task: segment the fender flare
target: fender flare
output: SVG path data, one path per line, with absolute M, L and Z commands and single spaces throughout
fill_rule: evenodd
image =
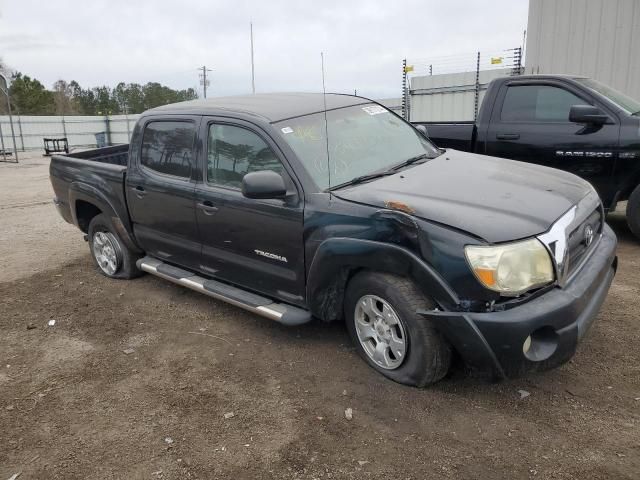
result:
M 317 249 L 309 269 L 307 287 L 308 305 L 313 315 L 325 321 L 329 321 L 341 318 L 344 288 L 351 272 L 362 269 L 399 275 L 412 279 L 419 288 L 445 310 L 458 310 L 460 302 L 456 294 L 435 269 L 411 251 L 398 245 L 370 240 L 353 238 L 332 238 L 323 241 Z
M 68 200 L 72 218 L 74 225 L 80 228 L 77 216 L 77 201 L 83 201 L 95 205 L 102 213 L 108 216 L 117 232 L 128 247 L 137 252 L 143 252 L 135 241 L 130 229 L 130 224 L 127 217 L 120 214 L 118 210 L 103 192 L 96 188 L 83 182 L 73 182 L 69 185 L 68 192 Z

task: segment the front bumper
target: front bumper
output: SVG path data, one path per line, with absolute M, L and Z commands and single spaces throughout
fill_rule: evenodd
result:
M 617 240 L 612 230 L 605 224 L 601 239 L 589 259 L 565 286 L 555 288 L 538 297 L 507 310 L 482 313 L 425 311 L 418 312 L 430 320 L 447 338 L 470 366 L 502 378 L 515 377 L 527 372 L 546 370 L 557 366 L 569 360 L 574 354 L 578 344 L 594 321 L 611 285 L 617 266 L 616 248 Z M 525 354 L 523 348 L 524 342 L 531 335 L 531 346 Z

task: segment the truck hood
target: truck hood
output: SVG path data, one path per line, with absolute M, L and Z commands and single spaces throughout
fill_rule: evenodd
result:
M 427 162 L 400 171 L 396 174 L 331 192 L 345 200 L 382 208 L 386 207 L 385 202 L 394 201 L 403 203 L 413 210 L 415 216 L 468 232 L 491 243 L 496 243 L 520 239 L 537 235 L 547 231 L 556 220 L 588 194 L 592 189 L 589 183 L 572 174 L 554 169 L 532 164 L 452 150 L 447 150 L 444 154 Z

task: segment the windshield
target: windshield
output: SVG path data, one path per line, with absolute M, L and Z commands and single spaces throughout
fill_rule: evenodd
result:
M 640 101 L 631 98 L 622 93 L 615 90 L 595 80 L 586 78 L 575 78 L 576 81 L 608 98 L 611 101 L 630 114 L 640 114 Z
M 441 153 L 429 141 L 409 125 L 382 106 L 370 103 L 328 111 L 327 118 L 329 160 L 327 162 L 327 144 L 325 134 L 325 121 L 324 112 L 302 116 L 275 123 L 279 132 L 294 151 L 318 186 L 325 189 L 345 183 L 355 178 L 383 170 L 401 163 L 411 158 L 423 155 L 434 157 Z

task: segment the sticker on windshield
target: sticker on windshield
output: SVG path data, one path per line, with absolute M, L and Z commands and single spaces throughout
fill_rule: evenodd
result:
M 370 106 L 362 107 L 362 111 L 363 109 L 367 114 L 371 115 L 375 115 L 383 113 L 387 112 L 385 111 L 387 110 L 383 107 L 378 105 L 373 105 L 375 106 Z
M 293 129 L 290 127 L 285 127 L 281 129 L 281 131 L 284 135 L 285 134 L 293 133 Z

